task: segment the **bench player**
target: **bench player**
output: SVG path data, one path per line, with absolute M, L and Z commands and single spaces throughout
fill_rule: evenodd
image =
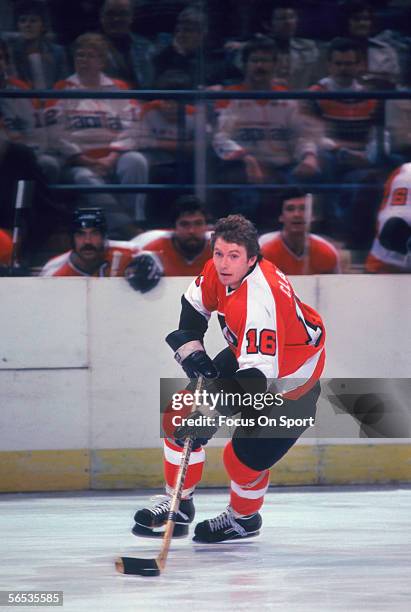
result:
M 411 163 L 405 163 L 394 171 L 387 180 L 382 203 L 378 213 L 377 228 L 377 233 L 365 265 L 366 272 L 375 273 L 411 273 Z
M 304 416 L 314 416 L 320 389 L 318 380 L 324 367 L 325 355 L 324 347 L 325 331 L 320 315 L 298 298 L 286 276 L 272 264 L 261 257 L 257 233 L 252 223 L 239 214 L 218 220 L 211 241 L 213 256 L 206 264 L 200 276 L 192 282 L 182 299 L 179 329 L 168 335 L 167 340 L 179 362 L 190 379 L 201 376 L 243 394 L 265 392 L 273 379 L 277 390 L 287 389 L 282 414 L 304 412 Z M 260 512 L 269 483 L 269 469 L 279 461 L 294 444 L 304 429 L 288 437 L 275 437 L 239 435 L 238 427 L 224 449 L 224 467 L 231 481 L 229 507 L 215 518 L 201 522 L 195 527 L 194 541 L 209 543 L 247 538 L 258 534 L 262 523 Z M 192 497 L 195 487 L 201 479 L 205 455 L 203 446 L 215 432 L 215 427 L 203 428 L 201 434 L 197 429 L 182 426 L 170 432 L 164 442 L 164 466 L 167 495 L 172 493 L 181 458 L 181 442 L 188 434 L 197 438 L 191 455 L 176 526 L 176 535 L 186 535 L 195 513 Z M 136 512 L 133 534 L 150 536 L 166 522 L 170 505 L 170 496 L 163 501 Z M 212 361 L 205 351 L 202 341 L 213 311 L 218 313 L 219 323 L 229 346 Z
M 59 256 L 53 258 L 45 264 L 41 272 L 40 276 L 75 276 L 98 277 L 112 277 L 132 274 L 132 266 L 135 248 L 127 242 L 107 240 L 107 225 L 104 213 L 101 208 L 78 208 L 74 211 L 71 228 L 73 248 Z
M 288 275 L 315 274 L 333 274 L 341 272 L 340 267 L 339 255 L 335 247 L 327 240 L 310 232 L 311 214 L 308 203 L 312 196 L 297 188 L 291 188 L 283 196 L 281 213 L 278 220 L 283 224 L 281 231 L 270 232 L 262 235 L 259 239 L 262 255 Z
M 211 257 L 210 238 L 207 229 L 207 217 L 201 201 L 195 195 L 183 195 L 178 198 L 173 207 L 173 216 L 174 228 L 170 230 L 152 230 L 143 233 L 134 238 L 131 242 L 139 253 L 134 262 L 135 272 L 133 281 L 135 289 L 145 288 L 153 274 L 160 276 L 188 276 L 192 277 L 199 274 L 207 260 Z

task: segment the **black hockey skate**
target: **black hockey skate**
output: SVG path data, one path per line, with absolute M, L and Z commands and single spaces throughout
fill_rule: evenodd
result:
M 170 510 L 171 497 L 164 495 L 160 495 L 152 498 L 154 503 L 152 507 L 147 507 L 137 511 L 134 517 L 135 524 L 132 529 L 132 533 L 137 536 L 148 537 L 162 537 L 164 533 L 164 526 L 168 519 L 168 515 Z M 174 527 L 173 538 L 184 537 L 188 535 L 189 529 L 189 524 L 193 521 L 195 514 L 195 509 L 192 497 L 181 500 L 176 522 Z
M 259 530 L 262 524 L 262 520 L 261 516 L 258 512 L 241 518 L 236 518 L 230 506 L 228 506 L 226 510 L 217 517 L 201 522 L 196 525 L 193 539 L 194 542 L 207 543 L 214 543 L 245 539 L 259 535 Z

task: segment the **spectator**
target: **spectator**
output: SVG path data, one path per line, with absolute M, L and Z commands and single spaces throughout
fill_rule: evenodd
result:
M 136 184 L 147 183 L 148 172 L 146 159 L 135 150 L 135 124 L 140 107 L 133 101 L 120 99 L 61 99 L 54 106 L 58 115 L 58 145 L 64 161 L 63 180 L 79 185 L 101 186 L 107 181 L 117 181 L 121 184 Z M 127 86 L 124 82 L 112 79 L 102 72 L 106 55 L 106 42 L 100 34 L 84 34 L 76 40 L 74 48 L 75 73 L 67 79 L 56 84 L 56 90 L 89 89 L 107 91 L 126 90 Z M 105 211 L 111 237 L 128 239 L 137 232 L 136 223 L 144 219 L 144 194 L 126 194 L 116 199 L 108 193 L 85 196 L 86 203 L 97 204 Z
M 15 7 L 18 36 L 9 38 L 9 44 L 12 62 L 15 72 L 15 76 L 28 83 L 35 89 L 51 89 L 55 82 L 67 76 L 69 72 L 65 50 L 62 46 L 52 42 L 49 29 L 49 19 L 46 4 L 40 0 L 22 0 Z
M 334 152 L 333 163 L 343 163 L 344 167 L 353 168 L 369 165 L 371 138 L 374 133 L 373 128 L 377 118 L 378 105 L 375 99 L 363 99 L 359 100 L 346 98 L 348 99 L 316 99 L 309 103 L 309 107 L 315 116 L 321 119 L 325 132 L 325 136 L 321 142 L 324 149 Z M 310 88 L 310 91 L 321 92 L 348 92 L 366 91 L 365 87 L 359 82 L 357 77 L 361 68 L 361 53 L 356 43 L 349 39 L 343 38 L 335 38 L 331 43 L 328 49 L 328 75 Z
M 320 141 L 323 154 L 328 159 L 327 174 L 331 183 L 367 183 L 376 179 L 375 169 L 383 159 L 388 150 L 378 151 L 375 125 L 379 109 L 377 101 L 372 99 L 345 99 L 319 99 L 309 102 L 312 114 L 320 119 L 325 135 Z M 349 39 L 337 38 L 331 42 L 328 51 L 328 76 L 309 89 L 313 91 L 326 92 L 340 91 L 349 92 L 364 91 L 365 87 L 358 81 L 357 76 L 361 68 L 361 52 L 356 43 Z M 370 207 L 359 190 L 328 203 L 326 214 L 328 221 L 325 229 L 330 232 L 335 231 L 341 226 L 346 234 L 355 235 L 360 239 L 362 233 L 365 241 L 371 230 Z
M 150 183 L 191 183 L 193 179 L 194 119 L 194 106 L 184 105 L 184 122 L 179 126 L 178 115 L 179 103 L 172 99 L 163 99 L 148 102 L 143 105 L 139 126 L 140 130 L 138 138 L 140 151 L 144 154 L 148 162 L 150 170 Z M 170 212 L 168 206 L 169 196 L 167 192 L 162 191 L 158 194 L 149 194 L 146 215 L 150 227 L 164 227 L 170 223 Z M 158 89 L 162 90 L 185 89 L 189 87 L 188 78 L 185 74 L 175 70 L 167 72 L 160 76 L 156 84 Z
M 73 248 L 65 253 L 50 260 L 43 268 L 40 275 L 49 277 L 54 276 L 62 277 L 73 276 L 85 276 L 108 277 L 124 276 L 126 269 L 133 261 L 134 249 L 126 242 L 107 240 L 107 225 L 103 210 L 96 208 L 77 208 L 73 214 L 71 229 Z
M 343 8 L 345 14 L 346 28 L 346 36 L 353 39 L 359 47 L 362 53 L 362 58 L 361 69 L 359 75 L 366 83 L 369 87 L 373 87 L 377 89 L 387 88 L 391 88 L 395 82 L 399 79 L 400 70 L 398 57 L 395 49 L 386 42 L 377 36 L 373 36 L 374 30 L 374 14 L 372 5 L 362 1 L 347 2 Z
M 285 100 L 247 100 L 222 101 L 218 107 L 220 111 L 214 141 L 214 148 L 219 158 L 223 160 L 222 171 L 224 182 L 257 184 L 278 182 L 285 183 L 308 182 L 319 178 L 320 172 L 316 143 L 295 101 Z M 279 91 L 285 88 L 271 85 L 277 58 L 276 47 L 270 39 L 259 38 L 248 43 L 243 49 L 244 79 L 242 85 L 230 87 L 231 91 L 253 91 L 258 92 Z M 235 193 L 235 210 L 255 219 L 260 202 L 247 194 Z
M 136 260 L 136 269 L 141 264 L 140 282 L 146 282 L 145 271 L 147 267 L 147 261 L 152 262 L 160 273 L 165 276 L 188 276 L 192 277 L 200 274 L 204 265 L 211 256 L 211 251 L 209 237 L 207 233 L 207 222 L 206 213 L 201 202 L 195 195 L 185 195 L 178 198 L 174 206 L 174 230 L 154 230 L 141 234 L 131 241 L 134 247 L 139 250 Z M 134 287 L 140 290 L 140 285 Z
M 269 22 L 265 22 L 263 26 L 266 33 L 275 43 L 277 50 L 277 64 L 275 74 L 275 82 L 286 86 L 291 89 L 304 89 L 315 81 L 318 72 L 319 50 L 315 41 L 295 36 L 298 26 L 298 13 L 294 3 L 286 0 L 275 3 Z M 241 65 L 241 57 L 239 53 L 244 47 L 244 42 L 229 41 L 226 46 L 236 65 Z M 257 37 L 262 37 L 262 34 L 257 34 Z
M 406 99 L 390 99 L 385 101 L 385 124 L 390 136 L 390 153 L 397 161 L 396 165 L 411 161 L 411 101 L 409 97 Z M 411 89 L 411 49 L 408 54 L 409 59 L 407 69 L 404 71 L 403 84 L 395 86 L 398 91 L 402 91 Z
M 53 148 L 49 136 L 49 128 L 55 120 L 54 111 L 45 109 L 39 101 L 27 98 L 15 99 L 3 97 L 0 101 L 0 129 L 3 133 L 3 137 L 11 142 L 23 144 L 29 147 L 35 152 L 38 162 L 48 181 L 53 184 L 58 181 L 60 170 L 60 164 L 53 152 Z M 6 43 L 0 39 L 0 88 L 8 90 L 29 90 L 29 84 L 14 77 L 8 77 L 10 61 L 9 51 Z
M 389 177 L 385 185 L 384 195 L 378 215 L 377 228 L 377 233 L 366 261 L 365 270 L 371 273 L 411 273 L 411 163 L 405 163 L 394 171 Z
M 281 2 L 276 2 L 271 15 L 271 22 L 269 25 L 269 33 L 275 42 L 282 59 L 283 66 L 289 66 L 289 71 L 288 84 L 290 89 L 304 89 L 314 82 L 318 68 L 319 52 L 317 45 L 315 41 L 295 36 L 298 28 L 298 13 L 295 3 L 288 1 Z M 277 75 L 281 78 L 281 72 Z
M 340 272 L 339 254 L 331 243 L 323 238 L 309 232 L 311 220 L 311 194 L 306 194 L 298 189 L 291 189 L 282 196 L 282 209 L 279 219 L 283 226 L 281 230 L 264 234 L 259 239 L 262 256 L 272 262 L 287 275 L 316 274 L 334 274 Z
M 110 77 L 123 80 L 132 88 L 150 88 L 153 81 L 153 70 L 152 59 L 154 48 L 149 40 L 140 35 L 135 34 L 130 30 L 133 22 L 133 5 L 131 0 L 105 0 L 101 10 L 101 32 L 106 37 L 108 44 L 106 71 Z
M 175 28 L 172 42 L 156 56 L 154 61 L 156 77 L 169 70 L 178 70 L 184 72 L 189 78 L 189 88 L 196 88 L 202 85 L 224 84 L 239 80 L 241 75 L 237 68 L 233 67 L 226 63 L 224 53 L 210 50 L 207 45 L 207 20 L 206 15 L 197 9 L 188 7 L 179 14 Z

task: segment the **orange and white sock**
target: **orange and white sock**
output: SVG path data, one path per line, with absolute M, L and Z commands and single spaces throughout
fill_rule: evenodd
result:
M 166 486 L 166 492 L 171 495 L 173 493 L 178 471 L 181 463 L 182 448 L 166 438 L 164 441 L 164 471 Z M 201 447 L 192 451 L 190 457 L 182 494 L 182 498 L 186 498 L 194 491 L 195 487 L 201 480 L 205 458 L 205 450 Z
M 269 470 L 259 471 L 254 470 L 242 463 L 235 453 L 231 441 L 226 446 L 224 450 L 223 459 L 225 468 L 231 479 L 230 506 L 236 516 L 245 516 L 258 512 L 262 506 L 264 501 L 264 497 L 269 485 Z

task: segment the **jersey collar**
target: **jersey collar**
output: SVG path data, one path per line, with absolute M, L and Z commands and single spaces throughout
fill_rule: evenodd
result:
M 232 294 L 239 289 L 246 280 L 248 280 L 248 277 L 253 274 L 259 263 L 259 262 L 258 258 L 257 260 L 254 265 L 253 265 L 242 279 L 241 284 L 235 289 L 234 289 L 230 287 L 225 287 L 226 291 L 226 296 L 228 296 Z

